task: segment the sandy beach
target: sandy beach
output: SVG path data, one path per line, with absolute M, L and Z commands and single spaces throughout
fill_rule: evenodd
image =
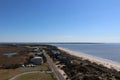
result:
M 71 55 L 82 58 L 83 60 L 87 60 L 91 62 L 93 62 L 99 65 L 101 64 L 102 65 L 105 67 L 110 68 L 112 68 L 118 71 L 120 71 L 120 64 L 116 62 L 111 61 L 109 60 L 96 57 L 88 55 L 87 54 L 74 52 L 70 50 L 59 47 L 57 48 L 66 52 Z

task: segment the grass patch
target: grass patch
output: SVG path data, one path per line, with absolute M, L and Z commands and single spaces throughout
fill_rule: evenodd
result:
M 22 68 L 12 69 L 1 69 L 0 72 L 0 80 L 7 80 L 17 75 L 18 74 L 25 72 L 32 71 L 45 70 L 49 70 L 50 68 L 49 69 L 49 64 L 48 63 L 44 63 L 44 64 L 34 67 L 28 67 L 24 68 L 20 67 Z
M 75 64 L 80 64 L 80 61 L 79 60 L 75 60 L 75 59 L 71 61 Z
M 4 69 L 0 70 L 0 80 L 8 80 L 8 79 L 13 77 L 14 76 L 23 72 L 24 71 L 20 71 L 22 70 L 18 68 L 19 69 Z
M 53 77 L 53 74 L 41 73 L 29 73 L 31 74 L 27 74 L 17 78 L 16 80 L 57 80 L 57 79 Z

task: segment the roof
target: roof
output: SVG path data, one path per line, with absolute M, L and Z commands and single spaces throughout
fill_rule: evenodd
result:
M 32 58 L 37 59 L 43 58 L 39 56 L 36 56 Z
M 35 48 L 34 51 L 39 51 L 39 48 Z
M 51 51 L 55 54 L 60 54 L 60 52 L 55 50 L 53 50 Z

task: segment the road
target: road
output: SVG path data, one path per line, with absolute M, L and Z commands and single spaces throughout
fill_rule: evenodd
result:
M 33 73 L 53 73 L 50 71 L 34 71 L 30 72 L 25 72 L 17 75 L 9 79 L 10 80 L 17 80 L 15 79 L 23 75 Z
M 53 72 L 56 76 L 58 80 L 66 80 L 63 76 L 58 70 L 51 58 L 45 53 L 44 52 L 45 58 L 46 56 L 47 61 L 50 66 L 52 70 L 52 72 L 51 71 L 47 71 L 46 73 L 51 73 Z M 16 80 L 16 78 L 26 74 L 33 73 L 37 73 L 37 72 L 41 73 L 45 73 L 45 72 L 37 71 L 33 71 L 31 72 L 27 72 L 19 74 L 15 76 L 8 80 Z
M 58 70 L 51 58 L 45 53 L 44 54 L 47 59 L 47 63 L 48 62 L 53 72 L 54 74 L 55 72 L 55 76 L 56 75 L 58 80 L 66 80 L 63 76 Z

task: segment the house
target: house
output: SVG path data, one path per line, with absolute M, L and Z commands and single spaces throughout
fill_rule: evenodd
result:
M 44 53 L 41 51 L 38 52 L 36 52 L 35 55 L 40 56 Z
M 58 58 L 60 61 L 61 62 L 68 66 L 69 67 L 71 67 L 73 63 L 69 58 L 61 55 L 59 55 Z
M 35 55 L 40 56 L 43 54 L 43 50 L 39 48 L 36 48 L 32 51 L 34 51 Z
M 35 52 L 39 52 L 40 49 L 38 47 L 34 48 L 33 52 L 34 51 Z
M 43 58 L 39 56 L 36 56 L 32 58 L 31 61 L 33 64 L 38 65 L 43 64 Z
M 55 54 L 60 54 L 60 52 L 56 50 L 52 50 L 52 53 Z
M 60 54 L 60 52 L 56 50 L 52 50 L 52 56 L 56 58 L 58 58 L 58 57 Z

